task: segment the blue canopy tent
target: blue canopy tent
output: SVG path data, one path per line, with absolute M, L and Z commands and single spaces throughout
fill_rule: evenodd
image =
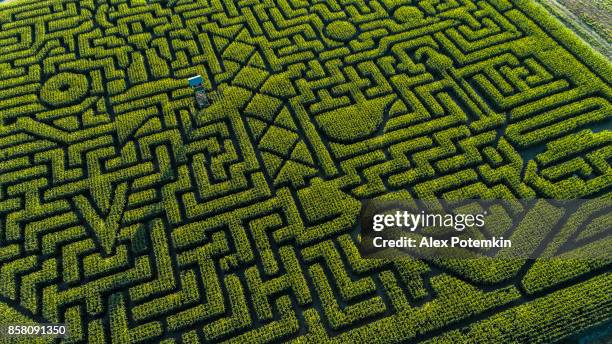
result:
M 201 86 L 203 82 L 203 77 L 202 79 L 201 75 L 197 75 L 188 79 L 189 85 L 189 86 L 193 88 L 199 86 Z

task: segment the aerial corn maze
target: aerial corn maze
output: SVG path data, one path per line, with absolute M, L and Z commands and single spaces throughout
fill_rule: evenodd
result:
M 8 342 L 127 343 L 307 342 L 372 343 L 419 342 L 547 343 L 566 339 L 611 321 L 612 313 L 612 261 L 608 259 L 521 260 L 367 259 L 358 253 L 358 217 L 363 199 L 612 199 L 612 65 L 535 2 L 500 0 L 43 0 L 10 0 L 0 7 L 0 324 L 66 324 L 69 334 L 63 338 L 0 338 Z M 524 218 L 548 226 L 559 221 L 563 230 L 549 234 L 558 247 L 569 240 L 585 245 L 609 245 L 610 213 L 589 208 L 572 214 Z M 198 108 L 187 79 L 200 74 L 211 104 Z

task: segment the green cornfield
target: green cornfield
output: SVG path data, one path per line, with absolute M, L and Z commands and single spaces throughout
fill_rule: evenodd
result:
M 0 342 L 131 343 L 322 343 L 550 343 L 579 335 L 612 319 L 612 260 L 601 259 L 465 261 L 414 259 L 364 259 L 357 249 L 357 224 L 362 200 L 439 199 L 612 199 L 612 64 L 531 0 L 11 0 L 0 5 L 0 324 L 66 324 L 69 334 L 66 338 L 0 337 Z M 555 219 L 564 230 L 552 233 L 548 241 L 610 246 L 611 213 L 587 209 Z M 212 105 L 199 109 L 186 79 L 200 74 Z

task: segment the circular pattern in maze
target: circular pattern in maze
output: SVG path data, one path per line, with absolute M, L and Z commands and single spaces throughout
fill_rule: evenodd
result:
M 352 38 L 357 34 L 357 30 L 351 22 L 342 20 L 338 20 L 330 23 L 325 27 L 326 32 L 329 37 L 335 40 L 340 41 L 344 41 L 344 42 L 348 41 Z
M 88 81 L 85 75 L 65 72 L 53 76 L 46 80 L 42 86 L 40 92 L 40 98 L 42 102 L 56 107 L 69 104 L 74 103 L 81 99 L 88 92 Z
M 393 14 L 393 18 L 399 22 L 399 23 L 403 23 L 416 25 L 423 20 L 424 16 L 423 12 L 416 7 L 410 6 L 401 6 L 394 10 Z
M 526 1 L 488 0 L 352 1 L 276 0 L 82 1 L 78 0 L 16 1 L 0 5 L 0 279 L 0 312 L 16 322 L 67 323 L 71 337 L 65 342 L 150 343 L 285 342 L 293 339 L 306 342 L 464 342 L 474 338 L 500 343 L 554 341 L 609 318 L 612 278 L 608 261 L 449 261 L 361 259 L 356 243 L 361 199 L 574 198 L 611 197 L 611 64 L 591 51 L 538 7 Z M 559 248 L 567 241 L 600 246 L 600 230 L 608 219 L 591 208 L 558 219 L 563 230 L 549 234 Z M 211 105 L 198 110 L 187 79 L 200 74 Z M 498 231 L 509 231 L 528 218 L 499 223 Z M 585 233 L 584 218 L 596 221 Z M 548 226 L 550 218 L 536 218 Z

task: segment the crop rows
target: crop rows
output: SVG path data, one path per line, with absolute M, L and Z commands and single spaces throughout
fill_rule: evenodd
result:
M 556 340 L 608 319 L 612 307 L 610 261 L 566 259 L 561 261 L 493 260 L 389 260 L 361 258 L 355 243 L 361 199 L 596 198 L 609 203 L 612 189 L 612 66 L 530 1 L 495 0 L 376 0 L 372 1 L 222 0 L 46 0 L 0 4 L 0 312 L 12 320 L 68 324 L 68 343 L 151 343 L 323 341 L 355 342 L 458 341 L 474 336 L 501 342 L 546 342 Z M 565 242 L 577 243 L 586 250 L 608 244 L 610 217 L 596 205 L 564 217 L 543 209 L 540 221 L 558 221 L 561 229 L 535 250 L 563 252 Z M 213 101 L 209 107 L 198 111 L 186 79 L 199 73 Z M 535 221 L 529 217 L 490 228 L 504 234 L 524 221 Z

